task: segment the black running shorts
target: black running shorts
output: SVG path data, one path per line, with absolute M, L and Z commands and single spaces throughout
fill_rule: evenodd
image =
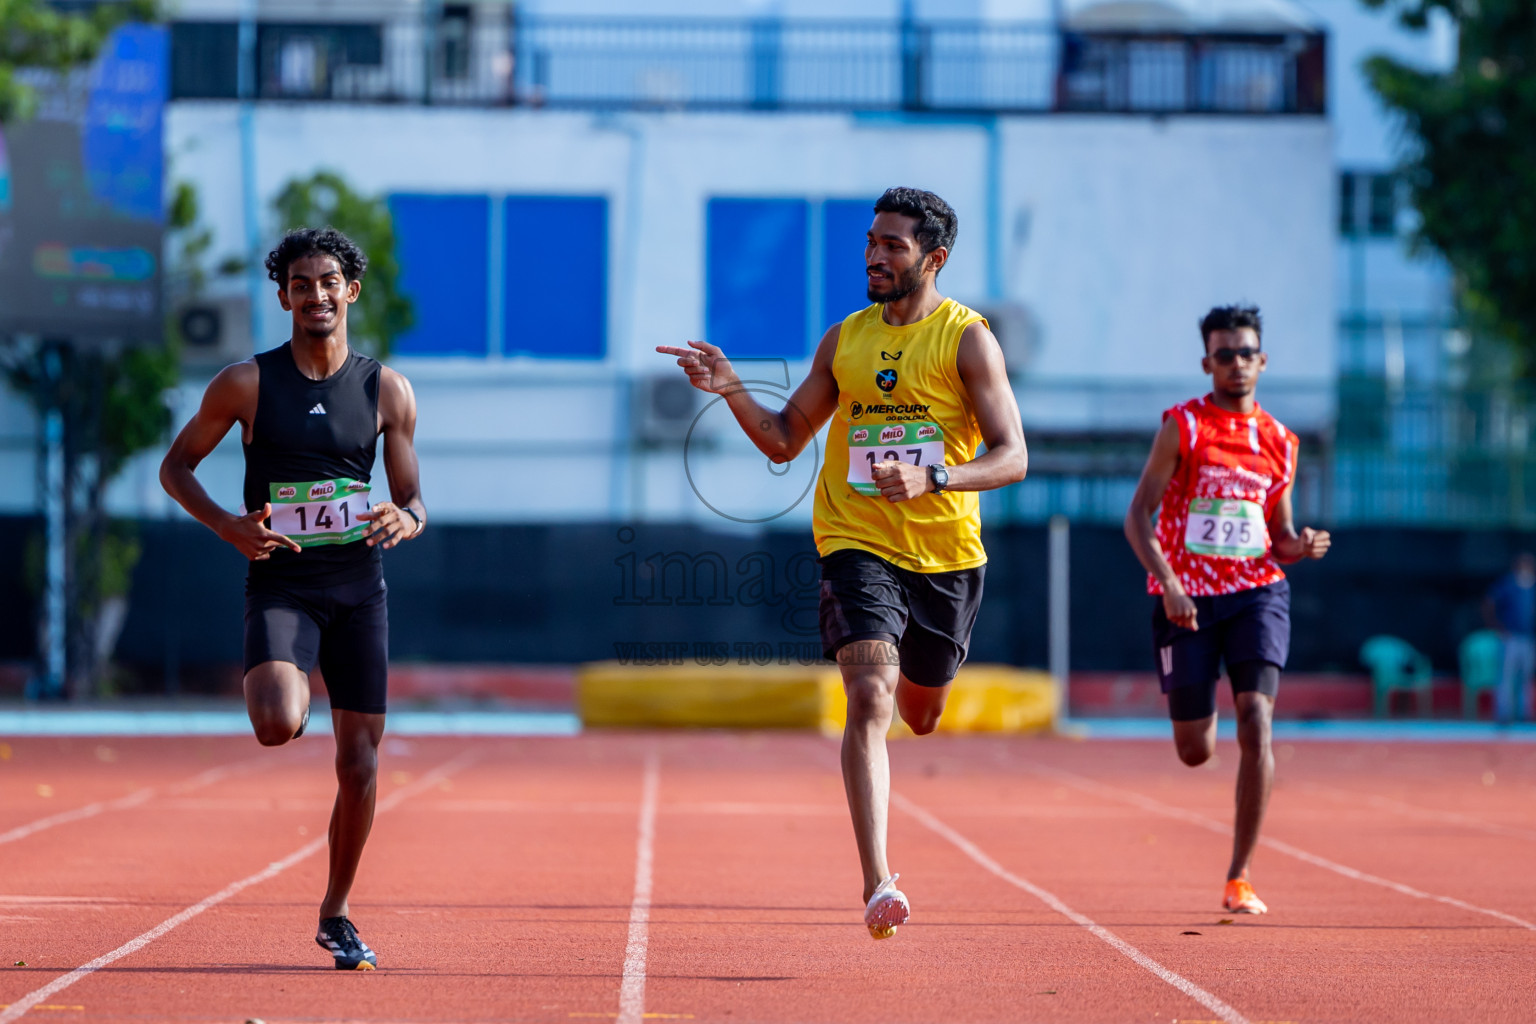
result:
M 924 686 L 944 686 L 952 680 L 966 657 L 972 630 L 980 604 L 985 566 L 948 572 L 924 573 L 903 569 L 867 551 L 850 549 L 833 552 L 821 558 L 820 625 L 825 658 L 835 659 L 837 651 L 850 642 L 871 639 L 885 640 L 898 646 L 901 672 L 913 683 Z
M 1224 662 L 1233 681 L 1233 693 L 1242 692 L 1243 685 L 1274 698 L 1279 672 L 1256 675 L 1252 673 L 1234 674 L 1231 667 L 1248 662 L 1261 662 L 1283 670 L 1288 657 L 1290 634 L 1290 590 L 1288 581 L 1283 579 L 1272 584 L 1228 594 L 1193 598 L 1197 612 L 1197 630 L 1191 631 L 1168 621 L 1161 596 L 1155 599 L 1153 613 L 1154 655 L 1162 691 L 1169 697 L 1170 715 L 1174 720 L 1199 720 L 1215 713 L 1215 691 Z
M 322 587 L 247 579 L 245 616 L 244 665 L 246 672 L 265 661 L 291 662 L 307 673 L 319 663 L 333 709 L 372 714 L 385 714 L 388 670 L 387 588 L 381 573 L 362 580 Z

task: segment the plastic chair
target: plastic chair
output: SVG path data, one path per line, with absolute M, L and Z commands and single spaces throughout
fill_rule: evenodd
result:
M 1366 640 L 1360 650 L 1360 661 L 1370 669 L 1373 683 L 1375 717 L 1386 717 L 1391 692 L 1398 690 L 1409 690 L 1415 693 L 1420 716 L 1427 714 L 1431 704 L 1432 671 L 1429 659 L 1404 640 L 1390 635 L 1377 635 Z
M 1474 719 L 1478 717 L 1478 692 L 1485 690 L 1494 690 L 1498 686 L 1502 670 L 1503 652 L 1503 643 L 1499 633 L 1492 630 L 1479 630 L 1466 636 L 1459 647 L 1459 660 L 1463 701 L 1463 713 L 1465 718 Z

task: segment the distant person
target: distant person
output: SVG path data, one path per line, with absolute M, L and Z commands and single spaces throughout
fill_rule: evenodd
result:
M 1536 672 L 1536 556 L 1522 552 L 1515 560 L 1510 571 L 1500 578 L 1490 591 L 1485 602 L 1485 614 L 1491 627 L 1499 632 L 1502 643 L 1501 669 L 1495 696 L 1495 716 L 1500 725 L 1531 718 L 1531 685 Z
M 817 348 L 809 374 L 782 411 L 769 410 L 752 397 L 719 347 L 698 341 L 657 351 L 675 356 L 696 388 L 723 396 L 745 433 L 775 464 L 793 460 L 832 419 L 812 520 L 821 566 L 820 622 L 825 657 L 838 661 L 848 701 L 841 765 L 864 878 L 864 919 L 874 939 L 888 938 L 909 917 L 910 906 L 886 860 L 890 768 L 885 739 L 895 709 L 916 734 L 930 733 L 938 724 L 951 682 L 965 659 L 981 597 L 986 556 L 980 538 L 979 493 L 1022 480 L 1028 462 L 1021 420 L 998 343 L 981 315 L 938 293 L 935 280 L 954 246 L 958 220 L 948 204 L 932 192 L 892 187 L 877 200 L 865 250 L 868 306 L 829 328 Z
M 302 735 L 311 712 L 308 673 L 319 662 L 330 697 L 339 789 L 330 824 L 329 876 L 316 938 L 340 969 L 375 970 L 377 959 L 350 921 L 348 899 L 375 811 L 378 746 L 384 732 L 388 667 L 388 620 L 381 552 L 422 533 L 425 518 L 413 441 L 417 406 L 406 378 L 348 346 L 347 308 L 358 299 L 368 260 L 353 242 L 333 229 L 305 229 L 288 233 L 265 261 L 281 307 L 293 316 L 289 342 L 222 370 L 208 386 L 199 409 L 177 437 L 161 466 L 161 484 L 188 512 L 251 560 L 246 585 L 243 690 L 256 737 L 263 746 L 279 746 Z M 245 456 L 244 509 L 231 513 L 211 498 L 193 474 L 198 465 L 238 422 Z M 371 501 L 371 479 L 378 437 L 382 436 L 391 501 Z
M 1247 878 L 1272 783 L 1271 718 L 1290 639 L 1290 590 L 1279 564 L 1324 557 L 1331 543 L 1328 532 L 1294 528 L 1291 497 L 1297 463 L 1298 437 L 1257 405 L 1254 391 L 1268 360 L 1261 348 L 1262 321 L 1257 307 L 1231 306 L 1212 309 L 1200 323 L 1204 371 L 1212 376 L 1212 393 L 1167 410 L 1125 520 L 1125 535 L 1149 575 L 1148 591 L 1159 598 L 1152 613 L 1155 658 L 1163 692 L 1167 695 L 1177 754 L 1186 765 L 1199 766 L 1213 755 L 1216 736 L 1216 687 L 1224 661 L 1234 694 L 1240 750 L 1233 851 L 1222 905 L 1230 912 L 1260 914 L 1268 910 Z

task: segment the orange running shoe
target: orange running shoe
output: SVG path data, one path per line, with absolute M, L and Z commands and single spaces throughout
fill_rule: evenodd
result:
M 1247 878 L 1231 879 L 1226 884 L 1223 906 L 1227 911 L 1248 914 L 1267 914 L 1267 906 L 1256 894 Z

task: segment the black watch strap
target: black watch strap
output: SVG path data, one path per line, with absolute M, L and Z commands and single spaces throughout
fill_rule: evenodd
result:
M 947 467 L 939 464 L 931 464 L 928 468 L 928 475 L 935 494 L 946 490 L 948 482 L 948 472 Z
M 423 521 L 413 508 L 406 506 L 400 506 L 401 510 L 410 515 L 417 525 L 410 536 L 414 536 L 420 532 L 423 526 Z

